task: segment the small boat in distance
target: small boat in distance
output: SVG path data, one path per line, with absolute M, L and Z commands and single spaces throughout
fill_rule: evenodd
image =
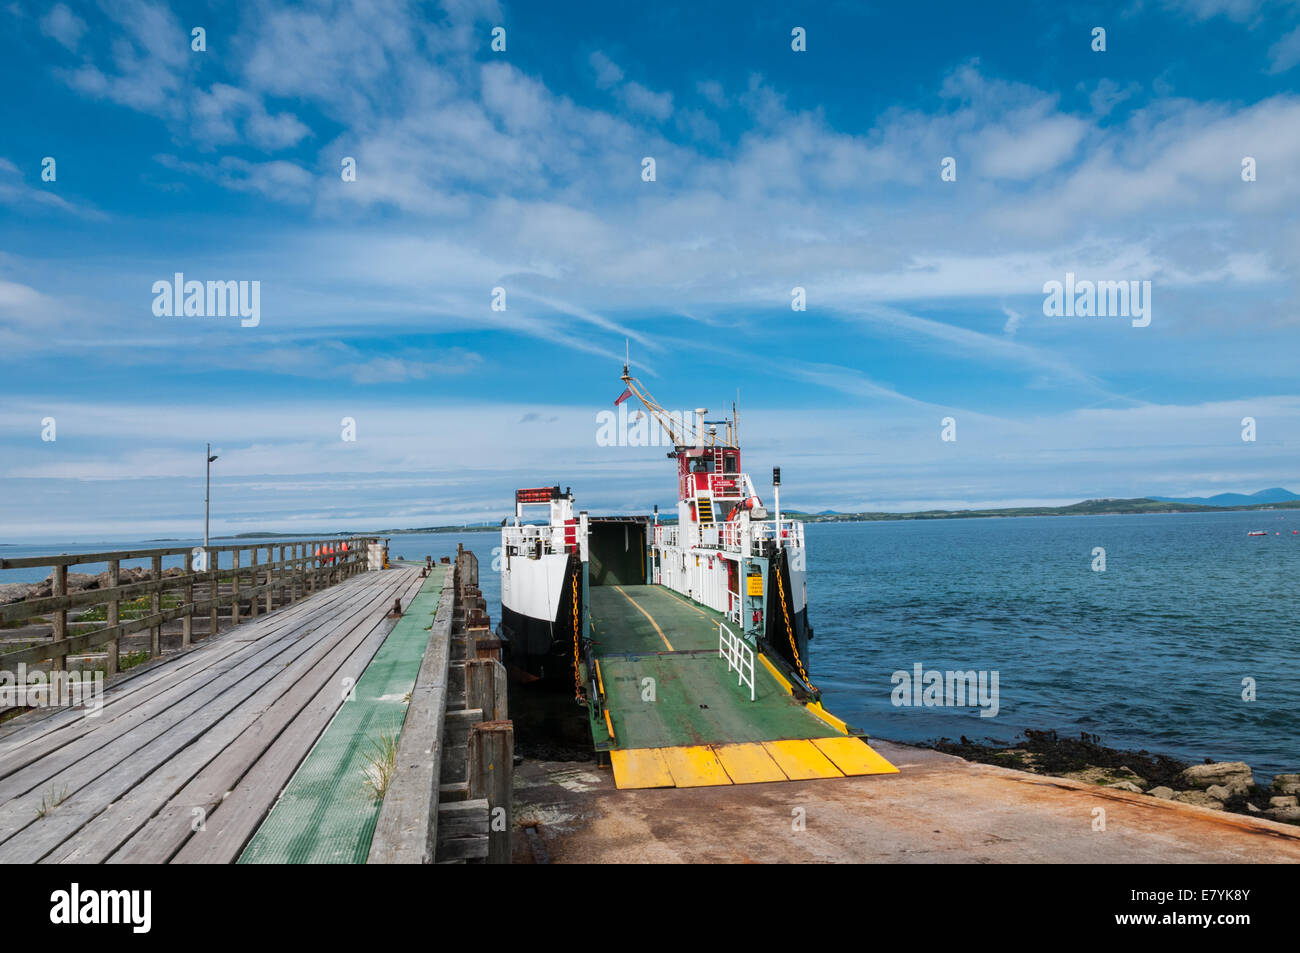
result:
M 1249 531 L 1246 535 L 1251 537 L 1262 536 L 1267 536 L 1267 531 Z

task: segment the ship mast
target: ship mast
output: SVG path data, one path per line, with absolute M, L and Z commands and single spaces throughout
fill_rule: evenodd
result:
M 621 378 L 627 389 L 638 398 L 647 411 L 659 424 L 669 436 L 675 447 L 680 448 L 694 446 L 717 445 L 716 431 L 705 432 L 703 417 L 707 410 L 703 408 L 696 409 L 696 415 L 699 419 L 698 426 L 694 426 L 684 418 L 680 418 L 666 410 L 657 402 L 642 383 L 629 373 L 629 364 L 625 361 Z

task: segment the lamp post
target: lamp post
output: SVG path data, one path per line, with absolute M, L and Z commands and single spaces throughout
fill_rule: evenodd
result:
M 205 514 L 204 547 L 204 553 L 206 558 L 209 541 L 209 521 L 210 499 L 210 479 L 211 463 L 217 460 L 219 456 L 211 454 L 211 446 L 209 442 L 206 452 L 206 469 L 207 475 L 205 489 Z

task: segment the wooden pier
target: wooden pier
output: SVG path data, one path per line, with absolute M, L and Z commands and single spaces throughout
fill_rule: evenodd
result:
M 512 735 L 505 717 L 504 670 L 494 658 L 478 664 L 474 645 L 488 631 L 477 588 L 462 579 L 474 557 L 466 552 L 452 565 L 403 564 L 368 572 L 363 552 L 346 563 L 306 568 L 305 572 L 335 571 L 335 585 L 320 590 L 324 577 L 299 577 L 312 593 L 255 617 L 110 680 L 98 715 L 80 707 L 35 710 L 0 726 L 0 862 L 247 863 L 246 848 L 293 785 L 306 760 L 348 705 L 361 705 L 366 673 L 398 625 L 418 634 L 409 686 L 378 698 L 395 716 L 399 757 L 374 800 L 356 800 L 365 780 L 359 775 L 339 785 L 339 797 L 371 816 L 356 825 L 359 861 L 376 852 L 388 860 L 509 859 L 509 823 L 489 841 L 492 814 L 509 819 Z M 254 597 L 271 596 L 281 579 L 272 576 L 254 586 Z M 424 616 L 409 614 L 421 590 L 434 593 Z M 210 599 L 183 607 L 206 611 L 216 604 Z M 471 769 L 469 758 L 487 761 L 487 771 Z M 89 643 L 121 636 L 121 627 Z M 156 613 L 131 625 L 160 622 Z M 429 734 L 445 721 L 448 735 Z M 375 850 L 368 842 L 378 820 Z M 315 828 L 305 817 L 302 837 Z

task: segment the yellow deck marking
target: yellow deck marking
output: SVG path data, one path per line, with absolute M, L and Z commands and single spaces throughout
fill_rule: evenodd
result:
M 847 735 L 849 730 L 846 722 L 826 711 L 820 702 L 808 702 L 804 707 L 812 714 L 828 724 L 843 734 Z M 769 672 L 785 690 L 790 696 L 794 694 L 792 684 L 763 653 L 759 653 L 758 658 Z
M 848 735 L 848 726 L 844 721 L 826 711 L 823 707 L 820 702 L 813 702 L 805 705 L 807 710 L 843 734 Z
M 833 762 L 842 771 L 847 775 L 863 775 L 893 773 L 898 773 L 898 769 L 876 752 L 860 739 L 855 737 L 812 739 L 812 743 Z
M 715 619 L 698 606 L 693 604 L 666 586 L 660 585 L 658 588 L 665 592 L 687 607 L 700 614 L 710 621 L 717 623 Z
M 669 651 L 674 651 L 673 647 L 658 624 L 648 612 L 634 600 L 619 586 L 614 586 L 615 590 L 621 594 L 639 611 L 648 619 L 667 647 Z
M 674 787 L 674 779 L 660 749 L 623 749 L 610 751 L 611 762 L 614 773 L 616 786 L 620 789 L 628 789 Z
M 604 713 L 604 718 L 608 732 L 610 741 L 615 743 L 616 739 L 609 710 L 605 708 Z
M 602 699 L 605 695 L 599 659 L 595 659 L 595 667 L 599 692 Z
M 688 787 L 726 785 L 731 784 L 731 779 L 718 761 L 712 749 L 707 746 L 691 746 L 657 749 L 662 752 L 677 788 Z
M 844 773 L 816 747 L 809 740 L 778 740 L 763 742 L 762 746 L 787 776 L 791 780 L 803 780 L 817 778 L 835 778 L 844 777 Z
M 763 653 L 759 653 L 758 657 L 764 666 L 768 671 L 784 689 L 787 693 L 793 695 L 793 689 L 791 683 L 777 670 L 773 664 Z
M 787 780 L 787 776 L 759 743 L 714 744 L 713 750 L 722 766 L 732 781 L 737 784 L 782 781 Z

